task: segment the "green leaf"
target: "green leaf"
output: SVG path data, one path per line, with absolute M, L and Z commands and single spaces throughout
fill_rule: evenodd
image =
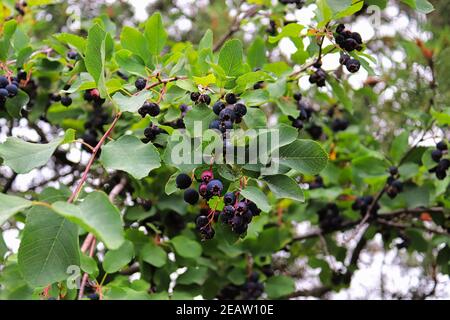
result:
M 22 174 L 30 172 L 33 169 L 45 165 L 48 161 L 58 146 L 62 144 L 74 141 L 74 130 L 71 129 L 66 131 L 65 136 L 56 139 L 49 143 L 45 144 L 29 143 L 15 137 L 8 137 L 6 141 L 2 144 L 0 144 L 0 157 L 4 159 L 4 164 L 10 167 L 14 172 Z
M 281 32 L 279 33 L 275 36 L 270 36 L 269 39 L 269 43 L 275 43 L 286 37 L 293 38 L 297 38 L 300 36 L 300 32 L 305 28 L 301 25 L 296 23 L 290 23 L 282 28 Z
M 160 167 L 160 157 L 158 151 L 151 143 L 147 144 L 143 143 L 136 136 L 130 135 L 125 135 L 116 140 L 105 145 L 102 149 L 100 160 L 106 168 L 125 171 L 137 179 L 141 179 L 147 176 L 151 170 Z
M 175 251 L 182 257 L 186 258 L 190 258 L 194 259 L 200 257 L 202 252 L 202 248 L 199 243 L 184 236 L 179 235 L 181 236 L 177 236 L 170 240 L 170 241 L 174 247 Z
M 17 21 L 15 19 L 11 19 L 11 20 L 5 22 L 3 26 L 3 33 L 2 38 L 0 41 L 0 60 L 4 61 L 8 58 L 11 45 L 11 39 L 13 35 L 16 30 L 17 25 Z
M 86 39 L 83 38 L 74 34 L 65 33 L 61 33 L 54 36 L 57 40 L 68 45 L 73 47 L 80 53 L 84 55 L 86 48 L 87 43 Z
M 230 77 L 236 76 L 242 73 L 243 51 L 242 44 L 240 40 L 235 39 L 229 40 L 224 44 L 219 53 L 218 64 L 224 71 L 226 76 L 232 76 Z
M 158 268 L 160 268 L 166 264 L 167 260 L 167 253 L 159 246 L 158 246 L 153 242 L 149 242 L 143 246 L 141 251 L 140 253 L 142 260 Z
M 279 276 L 274 276 L 267 279 L 265 286 L 265 290 L 269 298 L 272 299 L 282 298 L 287 296 L 295 291 L 295 283 L 292 278 L 285 276 L 281 275 Z
M 247 110 L 247 114 L 243 119 L 247 127 L 252 129 L 259 128 L 263 128 L 267 127 L 267 125 L 266 116 L 264 112 L 258 108 L 248 108 Z
M 176 282 L 177 284 L 186 285 L 195 284 L 200 286 L 203 285 L 207 278 L 208 274 L 208 269 L 205 267 L 200 267 L 196 266 L 198 267 L 189 267 L 186 271 L 186 272 L 182 274 L 177 278 Z
M 326 25 L 331 19 L 332 15 L 332 11 L 327 2 L 327 0 L 318 0 L 316 4 L 317 4 L 318 11 L 318 15 L 319 22 L 318 27 L 320 28 Z
M 80 262 L 78 236 L 78 230 L 77 226 L 66 219 L 56 214 L 49 208 L 40 206 L 36 206 L 31 209 L 27 215 L 26 224 L 24 229 L 18 254 L 18 261 L 20 270 L 25 280 L 33 287 L 46 286 L 55 282 L 64 280 L 71 274 L 66 271 L 69 266 L 79 266 Z
M 267 90 L 259 89 L 257 90 L 245 91 L 240 97 L 244 102 L 246 105 L 251 106 L 259 106 L 268 102 L 269 100 L 269 93 Z M 245 116 L 244 119 L 246 118 Z
M 198 50 L 199 52 L 203 50 L 204 49 L 212 49 L 213 45 L 213 33 L 211 29 L 207 29 L 207 30 L 202 38 L 199 43 Z
M 96 261 L 95 262 L 94 258 L 90 257 L 85 254 L 81 254 L 81 266 L 80 266 L 82 270 L 90 275 L 94 276 L 94 277 L 98 276 L 99 270 Z
M 256 204 L 258 208 L 265 212 L 270 212 L 271 210 L 271 206 L 268 201 L 266 196 L 259 188 L 252 186 L 247 186 L 246 188 L 241 191 L 241 195 L 245 198 L 248 199 Z
M 134 28 L 128 26 L 124 26 L 121 33 L 120 38 L 121 44 L 123 48 L 128 50 L 142 58 L 143 62 L 149 60 L 151 56 L 147 43 L 146 39 L 142 33 L 138 30 Z
M 145 68 L 145 62 L 138 56 L 134 54 L 131 51 L 124 49 L 115 52 L 115 59 L 119 66 L 124 69 L 128 72 L 140 76 L 145 77 L 147 76 Z
M 281 198 L 292 199 L 298 201 L 304 202 L 304 196 L 302 191 L 298 184 L 291 178 L 285 175 L 277 175 L 269 176 L 262 178 L 268 185 L 271 191 L 275 194 L 277 198 Z
M 79 225 L 85 229 L 91 232 L 105 244 L 108 249 L 113 250 L 119 248 L 124 241 L 122 222 L 119 210 L 110 202 L 107 195 L 102 192 L 96 191 L 91 193 L 80 203 L 76 205 L 58 201 L 53 205 L 53 209 L 58 213 Z
M 346 9 L 351 6 L 352 2 L 352 0 L 327 0 L 327 2 L 332 11 L 336 13 L 336 12 L 340 12 Z
M 166 42 L 167 38 L 167 33 L 164 28 L 161 15 L 159 12 L 156 12 L 148 19 L 145 25 L 145 29 L 144 34 L 147 40 L 150 52 L 154 55 L 159 55 L 163 48 Z
M 416 10 L 421 13 L 427 14 L 432 12 L 433 10 L 434 12 L 434 7 L 429 1 L 425 0 L 402 0 L 402 2 L 408 5 L 412 8 Z
M 298 116 L 299 111 L 298 111 L 297 107 L 293 101 L 289 99 L 285 99 L 281 98 L 276 101 L 277 105 L 283 114 L 287 116 L 291 116 L 297 118 Z
M 260 37 L 258 35 L 252 43 L 248 49 L 247 56 L 247 61 L 253 71 L 256 68 L 260 68 L 267 62 L 266 51 L 264 40 Z
M 137 112 L 140 107 L 149 99 L 151 98 L 152 94 L 150 91 L 144 90 L 135 95 L 129 96 L 124 95 L 120 92 L 115 93 L 112 98 L 114 102 L 118 105 L 120 110 L 123 112 Z
M 187 130 L 193 137 L 198 135 L 203 134 L 203 130 L 206 130 L 211 122 L 213 120 L 217 117 L 209 107 L 204 104 L 201 104 L 196 106 L 186 114 L 184 118 L 184 122 Z M 194 131 L 194 127 L 195 123 L 199 123 L 202 127 L 201 129 L 202 131 L 198 130 Z
M 19 212 L 31 206 L 32 202 L 21 197 L 0 193 L 0 226 L 7 221 L 10 217 Z
M 134 248 L 132 242 L 127 240 L 117 249 L 108 251 L 105 255 L 103 262 L 103 267 L 106 272 L 111 274 L 116 272 L 120 270 L 124 267 L 133 259 L 134 255 Z
M 279 155 L 278 159 L 273 159 L 273 161 L 279 161 L 280 164 L 287 166 L 302 173 L 311 174 L 316 174 L 323 170 L 327 164 L 328 160 L 328 156 L 324 149 L 316 142 L 311 140 L 307 140 L 297 139 L 296 141 L 279 149 Z
M 409 132 L 408 131 L 404 131 L 396 137 L 395 138 L 392 143 L 389 153 L 394 163 L 397 163 L 407 151 L 409 148 L 408 140 L 409 136 Z
M 87 41 L 85 58 L 84 60 L 87 71 L 90 73 L 94 80 L 102 97 L 107 97 L 107 91 L 105 83 L 105 74 L 106 42 L 107 33 L 98 25 L 96 24 L 90 28 L 88 34 Z

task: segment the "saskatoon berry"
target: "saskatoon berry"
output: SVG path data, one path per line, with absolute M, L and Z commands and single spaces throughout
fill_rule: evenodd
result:
M 200 93 L 196 92 L 191 92 L 190 97 L 190 98 L 193 102 L 197 102 L 200 96 Z
M 234 207 L 229 205 L 230 206 L 225 206 L 223 210 L 220 214 L 221 218 L 221 221 L 225 224 L 231 223 L 230 222 L 234 215 L 235 209 L 234 211 Z
M 229 130 L 233 128 L 233 122 L 229 121 L 224 121 L 220 123 L 219 130 L 223 133 L 227 132 L 225 131 L 228 130 Z
M 346 64 L 350 58 L 350 56 L 346 54 L 341 54 L 339 61 L 340 64 L 342 65 L 346 65 Z
M 192 183 L 190 176 L 184 173 L 180 173 L 176 178 L 176 182 L 177 188 L 182 189 L 187 189 Z
M 241 103 L 236 103 L 234 107 L 234 111 L 236 115 L 236 116 L 241 117 L 245 116 L 247 112 L 247 109 L 245 105 Z
M 319 140 L 323 133 L 323 131 L 322 127 L 314 124 L 313 124 L 307 129 L 306 129 L 307 131 L 311 136 L 314 140 Z
M 222 121 L 234 121 L 235 119 L 235 115 L 234 111 L 228 108 L 222 110 L 219 115 L 219 119 Z
M 213 112 L 217 115 L 219 115 L 221 111 L 225 108 L 225 104 L 221 101 L 217 101 L 213 106 Z
M 231 205 L 235 203 L 236 199 L 236 197 L 234 193 L 233 192 L 229 192 L 225 194 L 224 199 L 224 203 L 227 205 Z
M 17 95 L 18 91 L 18 87 L 14 84 L 10 84 L 6 86 L 6 90 L 8 91 L 9 97 L 13 97 Z
M 196 204 L 197 203 L 199 199 L 199 195 L 197 191 L 193 189 L 189 188 L 191 189 L 186 189 L 184 193 L 184 201 L 192 205 Z
M 445 141 L 441 141 L 437 143 L 436 148 L 439 150 L 444 151 L 448 149 L 447 143 Z
M 302 98 L 302 94 L 298 92 L 296 94 L 295 92 L 293 96 L 296 101 L 300 101 Z
M 99 300 L 99 294 L 97 293 L 93 293 L 86 296 L 91 300 Z
M 358 45 L 357 41 L 355 39 L 351 38 L 347 38 L 344 42 L 343 44 L 343 48 L 349 52 L 355 50 Z
M 250 223 L 253 217 L 252 212 L 247 210 L 246 212 L 242 214 L 242 216 L 244 223 Z
M 207 183 L 214 178 L 213 172 L 212 172 L 208 170 L 203 172 L 202 172 L 201 176 L 201 180 L 205 183 Z
M 138 78 L 135 82 L 135 86 L 139 91 L 142 90 L 146 87 L 147 83 L 147 81 L 143 78 Z
M 438 168 L 437 168 L 435 172 L 436 176 L 439 180 L 443 180 L 445 179 L 447 175 L 446 170 L 445 170 Z
M 223 185 L 221 181 L 216 179 L 215 180 L 211 180 L 207 185 L 207 192 L 213 195 L 215 195 L 220 196 L 223 189 Z
M 303 125 L 303 121 L 297 118 L 298 119 L 293 119 L 292 122 L 292 126 L 298 129 L 302 129 L 304 124 Z
M 179 106 L 179 110 L 183 113 L 187 112 L 188 110 L 188 106 L 186 104 L 182 104 Z
M 203 103 L 207 105 L 209 105 L 211 101 L 211 99 L 209 95 L 205 94 L 201 94 L 198 99 L 198 100 L 199 103 Z
M 62 105 L 67 107 L 71 105 L 72 104 L 72 100 L 70 96 L 64 96 L 62 97 L 61 98 L 61 103 Z
M 392 166 L 389 168 L 389 172 L 391 176 L 394 176 L 398 174 L 398 168 L 396 166 Z
M 343 24 L 339 24 L 336 29 L 336 31 L 338 34 L 342 33 L 345 29 L 345 25 Z
M 201 185 L 200 183 L 199 190 L 199 194 L 203 197 L 205 197 L 207 193 L 207 185 L 206 183 L 202 183 Z
M 438 149 L 434 150 L 433 150 L 431 154 L 432 159 L 436 162 L 440 162 L 439 161 L 442 157 L 442 151 Z
M 77 60 L 78 58 L 78 53 L 74 51 L 73 52 L 72 50 L 67 53 L 67 58 L 71 60 Z
M 8 79 L 6 79 L 8 78 L 4 76 L 0 76 L 0 88 L 5 88 L 9 83 Z
M 9 94 L 7 90 L 4 88 L 0 88 L 0 97 L 3 98 L 7 98 Z
M 446 170 L 450 168 L 450 160 L 448 159 L 441 159 L 438 164 L 438 167 L 441 169 Z
M 148 104 L 148 114 L 153 117 L 154 117 L 158 116 L 160 112 L 160 108 L 158 104 L 151 102 L 149 103 Z
M 263 87 L 264 82 L 262 81 L 260 81 L 258 82 L 253 85 L 253 89 L 255 90 L 260 89 L 264 88 Z
M 397 180 L 395 180 L 392 184 L 391 186 L 400 192 L 403 190 L 403 185 L 401 181 Z
M 229 94 L 226 94 L 225 99 L 228 104 L 235 104 L 237 102 L 237 98 L 235 94 L 231 93 L 227 93 Z
M 19 70 L 17 74 L 17 79 L 20 80 L 26 80 L 27 78 L 27 72 L 23 70 Z
M 219 120 L 214 120 L 210 123 L 209 128 L 209 129 L 213 129 L 220 130 L 220 124 L 221 124 Z
M 204 239 L 209 240 L 213 238 L 215 234 L 215 230 L 210 226 L 206 227 L 201 230 L 201 234 Z
M 247 213 L 247 206 L 245 202 L 242 201 L 238 203 L 235 209 L 237 214 L 240 214 L 241 215 L 245 213 L 246 211 Z
M 362 40 L 361 35 L 357 32 L 353 32 L 351 36 L 352 36 L 352 37 L 358 44 L 362 44 Z
M 359 71 L 361 65 L 359 61 L 356 59 L 349 59 L 346 63 L 345 65 L 347 69 L 350 73 L 355 73 Z

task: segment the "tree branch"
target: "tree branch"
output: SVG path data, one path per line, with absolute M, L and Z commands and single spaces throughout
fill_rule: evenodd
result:
M 240 25 L 243 20 L 247 18 L 253 17 L 258 12 L 259 6 L 255 5 L 249 9 L 244 13 L 242 17 L 238 17 L 242 14 L 242 12 L 238 12 L 229 28 L 228 32 L 223 36 L 219 40 L 213 47 L 213 52 L 217 52 L 227 40 L 233 36 L 240 29 Z

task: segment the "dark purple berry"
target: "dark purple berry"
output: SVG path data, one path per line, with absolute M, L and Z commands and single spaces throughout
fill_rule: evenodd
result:
M 184 173 L 180 173 L 176 178 L 176 182 L 177 188 L 182 189 L 187 189 L 192 183 L 191 177 L 188 175 Z

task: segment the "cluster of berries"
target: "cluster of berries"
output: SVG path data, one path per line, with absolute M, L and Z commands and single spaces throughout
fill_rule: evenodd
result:
M 241 299 L 248 300 L 256 300 L 261 296 L 264 291 L 264 285 L 259 280 L 259 275 L 257 272 L 253 272 L 248 278 L 246 282 L 243 285 L 239 286 L 232 284 L 230 284 L 224 287 L 216 297 L 220 300 L 234 300 L 240 296 Z
M 297 102 L 297 107 L 299 111 L 299 116 L 296 118 L 289 116 L 289 118 L 292 122 L 292 126 L 298 129 L 302 129 L 304 126 L 304 122 L 308 122 L 312 115 L 314 110 L 313 109 L 308 103 L 303 100 L 302 101 L 302 97 L 301 93 L 294 93 L 294 98 Z
M 62 95 L 55 93 L 53 93 L 49 95 L 50 102 L 59 102 L 64 106 L 69 107 L 72 103 L 73 101 L 69 94 L 66 94 Z M 67 90 L 70 88 L 70 84 L 66 84 L 63 89 L 66 90 Z M 97 92 L 99 99 L 100 97 L 100 96 L 97 89 L 91 89 L 93 90 L 88 90 L 86 91 L 91 91 L 95 90 Z M 85 95 L 85 100 L 88 101 Z M 103 104 L 104 100 L 102 103 Z
M 399 180 L 398 179 L 399 175 L 398 168 L 394 166 L 390 166 L 389 171 L 390 175 L 387 180 L 387 187 L 386 192 L 388 196 L 392 199 L 396 197 L 403 189 L 403 183 Z
M 343 221 L 343 219 L 340 215 L 338 206 L 334 203 L 328 203 L 327 205 L 318 211 L 320 228 L 325 231 L 328 230 L 332 230 L 340 226 Z
M 438 163 L 436 167 L 433 168 L 429 171 L 435 173 L 437 178 L 441 180 L 445 179 L 447 175 L 447 171 L 450 167 L 450 160 L 447 158 L 443 158 L 444 154 L 448 154 L 448 147 L 446 142 L 445 141 L 441 141 L 436 145 L 436 149 L 432 151 L 431 156 L 433 160 L 434 161 Z
M 237 99 L 236 95 L 232 93 L 225 94 L 225 102 L 220 100 L 215 103 L 212 108 L 214 113 L 218 115 L 218 119 L 213 120 L 210 124 L 208 128 L 218 130 L 223 133 L 233 128 L 233 123 L 239 123 L 242 121 L 242 117 L 246 115 L 247 109 L 245 105 L 241 103 L 237 103 Z
M 333 132 L 345 131 L 348 127 L 350 124 L 349 120 L 346 119 L 342 117 L 336 117 L 336 113 L 337 109 L 336 106 L 334 106 L 328 110 L 326 114 L 328 117 L 332 119 L 330 126 Z
M 98 142 L 98 131 L 100 131 L 103 135 L 104 131 L 103 126 L 109 123 L 109 114 L 102 108 L 102 104 L 106 101 L 101 98 L 99 93 L 97 89 L 91 89 L 84 92 L 84 98 L 87 102 L 91 102 L 93 105 L 93 111 L 90 115 L 84 126 L 87 131 L 82 136 L 83 141 L 90 145 L 94 147 Z M 92 150 L 83 145 L 82 148 L 89 152 Z
M 368 196 L 357 197 L 352 205 L 352 209 L 355 211 L 360 211 L 360 215 L 364 217 L 372 204 L 374 200 L 373 196 L 368 195 Z M 370 213 L 368 214 L 374 218 L 377 214 L 380 207 L 378 203 L 378 202 L 373 205 L 373 206 Z
M 155 117 L 159 115 L 160 113 L 160 108 L 158 104 L 153 102 L 146 101 L 138 110 L 138 113 L 142 116 L 140 117 L 145 118 L 147 114 L 151 116 L 151 117 Z
M 343 118 L 334 118 L 331 124 L 331 128 L 333 131 L 334 132 L 345 131 L 348 127 L 349 126 L 349 122 L 347 119 Z
M 321 68 L 322 64 L 321 62 L 316 62 L 313 66 L 315 69 L 314 73 L 311 74 L 309 78 L 309 82 L 312 84 L 316 84 L 319 87 L 324 87 L 326 84 L 327 73 Z
M 211 99 L 209 95 L 205 93 L 201 94 L 198 92 L 191 92 L 190 97 L 191 101 L 192 101 L 196 104 L 203 104 L 201 103 L 208 105 L 211 103 Z
M 222 223 L 230 225 L 232 229 L 232 231 L 240 235 L 245 234 L 248 228 L 248 224 L 252 221 L 253 217 L 259 215 L 261 211 L 256 205 L 255 203 L 247 199 L 243 199 L 239 200 L 239 196 L 232 192 L 228 192 L 224 197 L 225 206 L 220 214 L 221 221 Z
M 158 135 L 162 133 L 166 133 L 166 131 L 158 126 L 150 122 L 147 128 L 144 129 L 144 138 L 141 139 L 142 142 L 146 144 L 150 142 L 155 140 Z
M 4 76 L 0 76 L 0 107 L 4 107 L 4 105 L 7 99 L 15 97 L 18 93 L 19 89 L 19 84 L 20 80 L 24 80 L 26 79 L 26 74 L 25 72 L 19 71 L 17 77 L 13 77 L 9 79 L 8 78 Z M 24 75 L 24 79 L 23 78 Z
M 344 27 L 346 26 L 340 23 L 336 29 L 335 40 L 338 45 L 347 52 L 351 52 L 355 50 L 360 51 L 363 49 L 362 43 L 363 44 L 361 36 L 358 32 L 352 32 Z M 340 61 L 339 61 L 341 65 L 345 65 L 348 71 L 352 73 L 356 73 L 360 68 L 361 64 L 357 59 L 351 58 L 347 53 L 341 53 Z

